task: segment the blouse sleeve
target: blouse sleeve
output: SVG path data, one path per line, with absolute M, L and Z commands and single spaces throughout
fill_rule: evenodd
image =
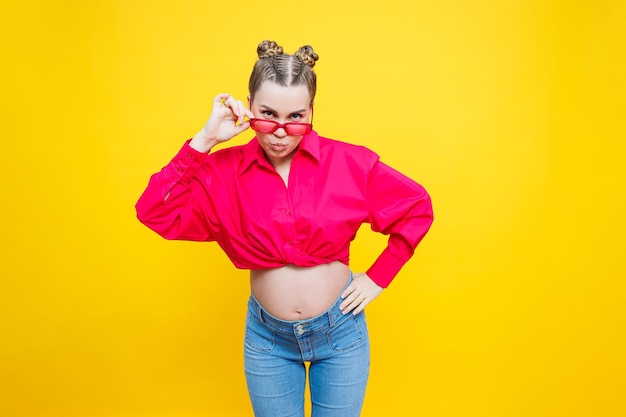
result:
M 218 231 L 217 225 L 209 220 L 215 216 L 211 216 L 212 206 L 207 189 L 210 184 L 210 177 L 201 169 L 208 154 L 197 151 L 189 146 L 188 140 L 175 157 L 159 172 L 152 175 L 147 187 L 140 197 L 135 207 L 139 221 L 166 239 L 205 241 L 215 240 L 214 236 Z
M 386 288 L 404 265 L 412 256 L 416 247 L 427 233 L 433 221 L 433 212 L 430 197 L 424 188 L 409 178 L 381 162 L 377 161 L 373 166 L 369 174 L 367 189 L 367 199 L 369 218 L 369 222 L 374 231 L 389 235 L 388 245 L 367 272 L 368 276 L 381 287 Z

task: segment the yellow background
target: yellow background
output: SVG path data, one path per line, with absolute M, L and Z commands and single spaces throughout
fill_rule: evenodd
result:
M 2 229 L 0 308 L 0 415 L 10 417 L 143 417 L 251 416 L 242 368 L 243 322 L 248 291 L 246 272 L 234 269 L 216 245 L 165 241 L 135 221 L 134 204 L 151 174 L 166 164 L 184 142 L 204 125 L 213 95 L 226 91 L 244 99 L 257 44 L 264 39 L 276 39 L 289 53 L 308 43 L 319 53 L 315 127 L 323 135 L 371 147 L 386 162 L 422 183 L 432 193 L 437 221 L 412 260 L 377 301 L 368 308 L 373 364 L 363 415 L 445 417 L 626 416 L 624 217 L 626 67 L 624 55 L 626 3 L 622 1 L 336 1 L 295 2 L 127 1 L 2 1 L 0 7 L 2 76 L 0 178 Z M 383 247 L 385 240 L 363 227 L 353 247 L 352 268 L 366 269 Z M 248 132 L 231 143 L 242 144 L 252 136 Z

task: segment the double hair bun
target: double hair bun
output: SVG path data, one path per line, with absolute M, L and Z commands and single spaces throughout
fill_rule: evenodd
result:
M 273 41 L 266 40 L 261 42 L 257 48 L 258 59 L 270 58 L 275 56 L 279 56 L 284 54 L 282 47 Z M 293 55 L 312 68 L 315 66 L 315 63 L 319 58 L 318 54 L 316 54 L 310 45 L 306 45 L 299 48 Z

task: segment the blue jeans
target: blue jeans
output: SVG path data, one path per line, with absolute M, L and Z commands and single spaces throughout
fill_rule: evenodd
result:
M 325 313 L 310 319 L 299 321 L 284 321 L 268 314 L 252 294 L 248 304 L 248 314 L 246 324 L 244 365 L 250 398 L 256 417 L 304 417 L 304 395 L 306 379 L 305 363 L 309 362 L 309 380 L 312 408 L 312 417 L 358 417 L 362 407 L 369 370 L 369 341 L 364 312 L 355 316 L 351 313 L 344 315 L 339 309 L 341 297 Z

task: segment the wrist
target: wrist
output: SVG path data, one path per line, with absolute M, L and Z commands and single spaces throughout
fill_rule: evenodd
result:
M 197 133 L 192 139 L 189 144 L 192 148 L 200 152 L 207 153 L 218 143 L 217 139 L 207 138 L 204 133 L 204 129 Z

